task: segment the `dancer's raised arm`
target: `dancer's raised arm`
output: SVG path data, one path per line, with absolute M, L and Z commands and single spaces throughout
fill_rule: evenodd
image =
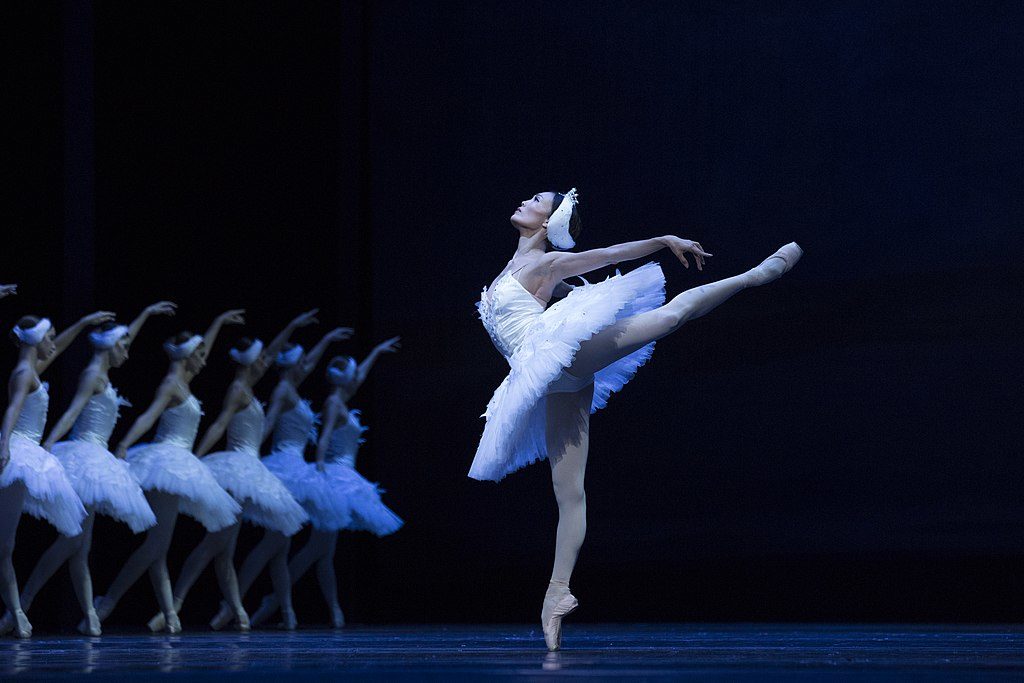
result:
M 148 318 L 154 315 L 164 315 L 173 316 L 176 312 L 177 304 L 169 301 L 161 301 L 146 307 L 128 326 L 128 334 L 126 335 L 125 344 L 129 345 L 136 339 L 138 334 Z
M 352 393 L 359 389 L 365 380 L 380 354 L 385 353 L 395 353 L 400 347 L 400 337 L 396 336 L 382 342 L 376 346 L 358 366 L 355 379 L 352 386 Z
M 332 330 L 325 334 L 321 340 L 309 351 L 303 356 L 300 365 L 296 372 L 294 383 L 297 388 L 316 367 L 326 350 L 331 343 L 345 340 L 351 337 L 353 332 L 352 328 L 340 327 Z
M 226 324 L 244 324 L 244 309 L 232 309 L 221 314 L 215 318 L 203 336 L 203 341 L 207 355 L 211 350 L 213 345 L 222 328 Z
M 266 367 L 273 363 L 279 353 L 295 331 L 302 327 L 320 323 L 316 317 L 319 309 L 312 309 L 294 318 L 263 350 L 261 354 Z
M 135 421 L 118 445 L 114 453 L 119 458 L 125 458 L 129 447 L 133 445 L 154 426 L 162 414 L 170 405 L 173 399 L 182 400 L 186 398 L 179 381 L 172 377 L 167 377 L 161 383 L 149 407 Z
M 685 254 L 691 254 L 695 260 L 698 270 L 702 270 L 706 258 L 712 255 L 703 250 L 700 243 L 669 235 L 624 243 L 607 247 L 578 252 L 550 252 L 543 257 L 542 264 L 549 268 L 551 279 L 558 280 L 583 274 L 607 266 L 647 256 L 668 247 L 687 269 L 690 266 Z
M 86 327 L 101 324 L 115 319 L 114 312 L 100 311 L 85 316 L 59 334 L 54 339 L 55 351 L 47 357 L 37 359 L 35 367 L 36 373 L 41 374 L 57 358 Z

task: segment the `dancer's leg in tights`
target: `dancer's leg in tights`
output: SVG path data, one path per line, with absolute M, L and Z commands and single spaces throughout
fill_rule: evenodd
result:
M 295 627 L 291 596 L 291 583 L 288 567 L 288 554 L 291 538 L 277 531 L 268 529 L 260 541 L 247 556 L 237 574 L 240 597 L 244 598 L 260 573 L 269 565 L 271 579 L 276 598 L 281 606 L 282 616 L 286 627 L 291 628 Z M 222 602 L 220 610 L 211 622 L 211 627 L 216 630 L 222 628 L 235 616 L 227 602 Z
M 12 559 L 17 529 L 22 512 L 26 493 L 25 485 L 19 481 L 0 489 L 0 598 L 13 616 L 12 628 L 16 628 L 18 637 L 29 637 L 31 633 L 31 626 L 22 610 L 17 585 L 17 581 Z
M 96 611 L 101 621 L 107 618 L 130 587 L 136 583 L 143 573 L 149 572 L 160 608 L 167 620 L 168 630 L 179 631 L 180 627 L 174 605 L 166 559 L 178 515 L 179 497 L 156 490 L 149 490 L 144 493 L 157 519 L 157 524 L 149 530 L 143 543 L 128 559 L 105 595 L 97 599 Z
M 292 586 L 316 563 L 329 554 L 333 556 L 334 542 L 337 532 L 331 531 L 321 531 L 314 529 L 311 534 L 306 544 L 291 560 L 288 564 L 288 570 Z M 269 595 L 264 597 L 258 610 L 252 615 L 251 620 L 254 625 L 258 624 L 270 617 L 278 608 L 280 604 L 276 595 Z
M 337 580 L 334 565 L 338 532 L 313 532 L 317 533 L 325 533 L 328 537 L 324 539 L 325 552 L 316 562 L 316 569 L 319 584 L 331 617 L 332 627 L 341 629 L 344 625 L 344 616 L 338 601 Z

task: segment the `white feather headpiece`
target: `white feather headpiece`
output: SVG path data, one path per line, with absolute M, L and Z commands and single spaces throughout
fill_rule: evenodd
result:
M 300 359 L 304 353 L 304 349 L 301 345 L 295 344 L 292 348 L 287 351 L 283 351 L 278 354 L 275 363 L 281 367 L 290 367 L 295 365 Z
M 176 345 L 168 341 L 164 343 L 164 350 L 173 361 L 181 360 L 190 357 L 198 346 L 203 341 L 203 337 L 199 335 L 193 335 L 190 339 Z
M 262 340 L 256 339 L 251 344 L 244 352 L 240 352 L 237 348 L 232 348 L 229 352 L 230 357 L 238 364 L 244 366 L 248 366 L 255 362 L 260 356 L 264 347 Z
M 91 343 L 96 349 L 104 350 L 108 350 L 114 347 L 118 341 L 128 334 L 129 328 L 124 325 L 118 325 L 106 330 L 93 330 L 88 336 Z
M 34 327 L 26 329 L 16 325 L 13 329 L 13 332 L 24 345 L 31 346 L 36 346 L 42 341 L 46 334 L 51 329 L 52 325 L 50 320 L 46 318 L 42 318 Z
M 328 380 L 335 385 L 347 384 L 355 379 L 358 367 L 354 358 L 349 357 L 347 361 L 346 365 L 343 369 L 336 366 L 330 366 L 327 371 Z
M 569 231 L 571 217 L 573 209 L 578 202 L 576 188 L 572 188 L 565 194 L 563 199 L 548 221 L 547 238 L 555 248 L 564 250 L 572 248 L 575 244 Z

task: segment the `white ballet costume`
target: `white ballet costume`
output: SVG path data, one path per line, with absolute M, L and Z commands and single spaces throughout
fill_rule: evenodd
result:
M 105 390 L 92 396 L 74 423 L 69 440 L 59 442 L 52 447 L 52 453 L 59 459 L 84 506 L 127 524 L 133 532 L 138 533 L 155 525 L 156 519 L 138 482 L 133 475 L 127 462 L 114 456 L 108 449 L 108 442 L 118 418 L 120 406 L 129 404 L 119 396 L 109 382 Z
M 353 410 L 348 412 L 348 420 L 332 431 L 325 456 L 325 470 L 323 474 L 330 482 L 330 491 L 349 507 L 352 522 L 344 528 L 356 531 L 368 531 L 378 536 L 393 534 L 403 525 L 403 521 L 381 501 L 381 491 L 377 485 L 368 481 L 355 470 L 356 455 L 360 444 L 366 441 L 360 437 L 367 429 L 359 423 L 360 410 Z M 314 518 L 314 526 L 321 528 L 317 523 Z
M 574 392 L 594 384 L 592 413 L 604 407 L 611 393 L 620 390 L 653 353 L 654 341 L 607 366 L 591 377 L 576 377 L 567 372 L 581 343 L 617 321 L 661 306 L 665 298 L 665 280 L 660 266 L 652 261 L 624 275 L 618 273 L 601 282 L 574 287 L 568 296 L 546 308 L 510 272 L 501 277 L 490 290 L 485 288 L 477 305 L 480 317 L 494 344 L 510 365 L 510 372 L 494 393 L 483 416 L 487 420 L 468 476 L 475 479 L 496 481 L 515 471 L 547 456 L 545 438 L 545 395 L 559 392 Z
M 313 412 L 308 401 L 300 400 L 294 407 L 279 416 L 272 438 L 272 452 L 261 460 L 268 469 L 283 482 L 295 499 L 306 511 L 314 528 L 326 530 L 339 530 L 348 527 L 352 520 L 349 508 L 343 497 L 330 490 L 329 481 L 312 465 L 304 460 L 305 443 L 316 440 L 316 425 L 318 418 Z
M 199 401 L 190 393 L 188 398 L 175 407 L 166 409 L 161 416 L 154 442 L 129 448 L 127 460 L 143 491 L 154 489 L 177 496 L 179 500 L 179 511 L 199 521 L 209 531 L 213 532 L 235 524 L 242 508 L 218 483 L 211 470 L 191 452 L 197 433 L 202 412 Z
M 76 536 L 82 532 L 81 524 L 87 514 L 59 460 L 40 446 L 48 408 L 48 384 L 42 382 L 36 390 L 26 395 L 20 415 L 12 431 L 10 442 L 10 459 L 0 476 L 0 489 L 19 481 L 23 482 L 27 491 L 23 510 L 33 516 L 46 520 L 65 536 Z
M 242 518 L 258 526 L 277 531 L 287 536 L 295 534 L 309 519 L 307 513 L 295 499 L 282 481 L 271 472 L 258 456 L 265 416 L 262 404 L 254 397 L 248 406 L 234 415 L 227 428 L 227 450 L 206 455 L 202 460 L 211 470 L 219 483 L 242 505 Z

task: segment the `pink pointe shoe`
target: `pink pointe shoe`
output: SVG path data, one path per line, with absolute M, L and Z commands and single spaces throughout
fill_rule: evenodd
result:
M 576 609 L 579 605 L 578 600 L 570 593 L 567 585 L 552 582 L 549 586 L 544 602 L 541 618 L 544 637 L 548 650 L 553 652 L 559 650 L 561 646 L 562 628 L 562 619 Z

